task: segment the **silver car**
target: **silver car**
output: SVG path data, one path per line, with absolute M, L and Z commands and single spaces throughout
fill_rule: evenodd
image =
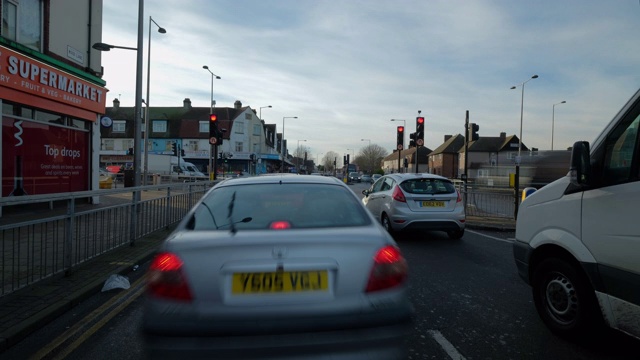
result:
M 411 229 L 438 230 L 447 232 L 448 236 L 453 239 L 459 239 L 464 235 L 465 223 L 465 211 L 460 193 L 456 189 L 451 180 L 441 176 L 423 173 L 425 174 L 394 174 L 386 175 L 377 180 L 370 188 L 362 192 L 364 196 L 362 200 L 365 206 L 382 224 L 391 233 L 402 230 Z
M 341 354 L 349 358 L 360 351 L 379 359 L 404 358 L 403 339 L 409 329 L 413 309 L 408 298 L 408 264 L 393 239 L 361 204 L 358 197 L 341 181 L 332 177 L 275 174 L 271 176 L 239 178 L 222 181 L 203 196 L 163 244 L 149 268 L 146 304 L 143 319 L 143 331 L 150 358 L 162 357 L 249 358 L 284 354 L 293 358 L 314 358 L 320 354 L 341 358 Z

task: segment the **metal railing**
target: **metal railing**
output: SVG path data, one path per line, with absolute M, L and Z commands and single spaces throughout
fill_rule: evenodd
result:
M 0 297 L 47 278 L 66 273 L 75 266 L 119 247 L 132 244 L 143 236 L 168 227 L 178 222 L 214 183 L 204 181 L 165 185 L 156 185 L 133 188 L 103 190 L 58 194 L 0 198 L 0 205 L 4 211 L 0 224 Z M 43 211 L 29 211 L 38 207 L 48 203 L 50 208 Z M 140 194 L 140 201 L 136 201 L 135 190 Z M 97 198 L 101 203 L 95 204 Z

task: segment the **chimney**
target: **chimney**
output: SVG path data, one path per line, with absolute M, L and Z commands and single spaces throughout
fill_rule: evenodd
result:
M 242 104 L 240 100 L 236 100 L 234 104 L 234 108 L 236 109 L 240 109 L 242 106 Z
M 452 136 L 453 135 L 445 135 L 444 138 L 444 142 L 448 141 Z
M 116 111 L 119 109 L 120 102 L 117 98 L 113 100 L 113 110 Z
M 505 132 L 501 132 L 500 134 L 500 138 L 501 140 L 505 140 L 506 138 L 506 134 Z
M 185 110 L 190 110 L 191 108 L 191 100 L 189 98 L 185 98 L 183 101 L 183 106 Z

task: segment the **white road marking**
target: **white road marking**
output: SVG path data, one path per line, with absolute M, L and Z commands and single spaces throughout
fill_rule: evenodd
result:
M 510 238 L 504 239 L 488 235 L 478 232 L 471 230 L 466 229 L 465 231 L 475 234 L 483 236 L 497 241 L 505 242 L 509 243 L 513 243 L 515 240 L 514 238 Z
M 451 359 L 456 360 L 466 360 L 457 350 L 439 331 L 435 330 L 429 330 L 429 332 L 434 339 L 444 350 L 448 354 Z

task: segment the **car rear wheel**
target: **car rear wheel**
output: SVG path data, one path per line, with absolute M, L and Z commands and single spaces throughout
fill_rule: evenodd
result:
M 386 214 L 383 214 L 382 217 L 381 221 L 382 225 L 389 234 L 393 234 L 394 232 L 393 228 L 392 227 L 391 222 L 389 218 Z
M 575 266 L 564 260 L 557 258 L 549 258 L 542 261 L 535 269 L 532 279 L 532 287 L 534 302 L 537 310 L 544 323 L 555 333 L 563 337 L 571 339 L 580 339 L 590 334 L 594 334 L 602 323 L 602 316 L 598 306 L 594 291 L 585 275 L 578 271 Z
M 454 240 L 460 239 L 463 237 L 464 233 L 464 229 L 460 230 L 458 230 L 448 231 L 447 233 L 450 239 L 456 239 Z

